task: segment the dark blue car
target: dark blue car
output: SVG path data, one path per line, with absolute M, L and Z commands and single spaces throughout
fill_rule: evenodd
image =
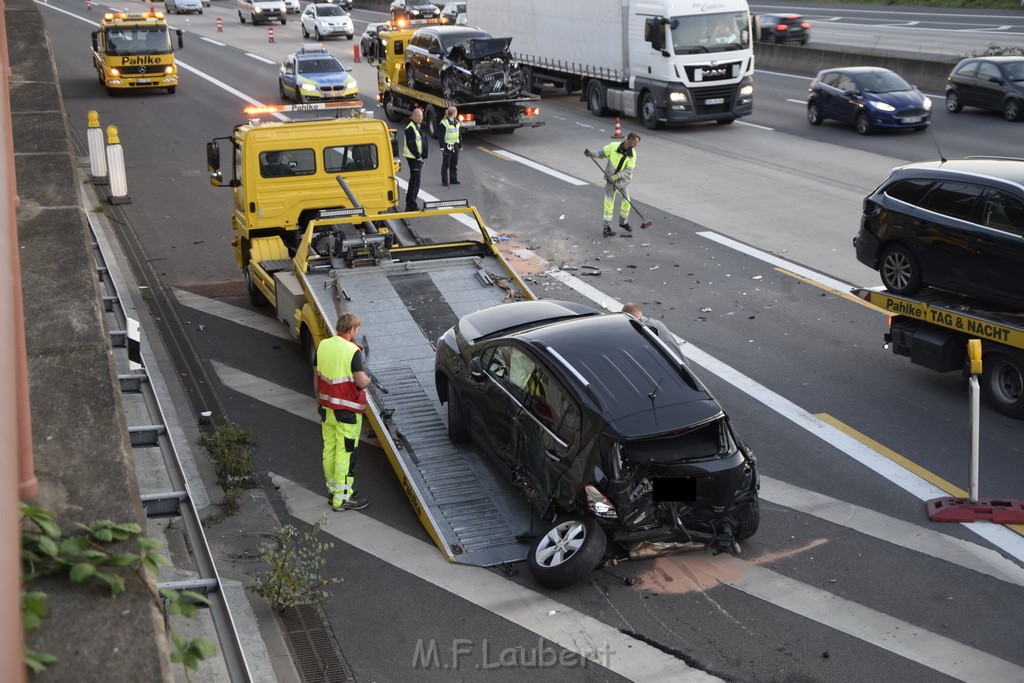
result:
M 930 99 L 896 73 L 883 68 L 863 66 L 831 69 L 820 71 L 809 87 L 807 118 L 812 125 L 820 125 L 826 118 L 854 124 L 858 133 L 865 135 L 884 129 L 906 129 L 923 130 L 930 125 L 932 103 Z

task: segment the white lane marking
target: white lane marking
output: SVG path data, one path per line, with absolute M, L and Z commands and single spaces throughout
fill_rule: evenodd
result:
M 467 226 L 477 235 L 479 228 L 474 218 L 464 214 L 453 214 L 451 218 Z M 437 201 L 441 199 L 421 189 L 420 190 L 417 198 L 427 201 Z M 401 189 L 407 190 L 408 186 L 408 182 L 402 178 L 397 178 L 397 183 Z M 495 232 L 485 225 L 485 231 L 492 239 L 496 236 Z
M 821 420 L 799 406 L 687 342 L 684 352 L 688 358 L 798 426 L 902 488 L 922 501 L 949 495 L 848 435 Z M 1024 561 L 1024 538 L 1006 527 L 988 522 L 963 523 L 965 528 L 987 540 L 1020 561 Z M 621 304 L 599 290 L 571 275 L 560 271 L 552 271 L 548 274 L 609 310 L 621 310 Z M 816 281 L 835 283 L 834 289 L 841 291 L 845 284 L 770 255 L 761 253 L 761 259 L 795 273 L 805 273 L 808 278 Z M 755 251 L 745 245 L 740 245 L 745 250 Z
M 719 558 L 720 564 L 739 574 L 735 579 L 724 578 L 725 584 L 750 595 L 932 669 L 960 680 L 1024 681 L 1024 668 L 954 640 L 840 597 L 731 556 L 725 555 Z M 716 572 L 712 579 L 724 572 Z
M 319 423 L 316 408 L 316 400 L 310 395 L 302 394 L 282 386 L 216 361 L 210 361 L 219 380 L 228 388 L 304 419 Z M 312 393 L 312 377 L 309 384 Z
M 895 518 L 774 479 L 762 475 L 760 495 L 761 499 L 808 515 L 880 540 L 1019 586 L 1024 586 L 1024 569 L 994 550 L 921 526 Z
M 216 46 L 222 46 L 220 47 L 226 46 L 226 44 L 204 36 L 202 35 L 201 40 L 212 44 Z
M 346 511 L 341 513 L 327 512 L 328 523 L 322 531 L 415 577 L 459 597 L 568 650 L 580 654 L 618 674 L 634 680 L 713 681 L 721 680 L 701 671 L 688 668 L 685 663 L 639 640 L 622 634 L 618 629 L 577 611 L 564 604 L 477 567 L 449 563 L 434 547 L 358 512 Z M 323 517 L 326 506 L 322 497 L 272 472 L 268 474 L 284 498 L 289 514 L 309 524 L 314 524 Z M 409 657 L 413 655 L 413 645 L 409 644 Z
M 734 123 L 741 125 L 755 128 L 768 131 L 775 131 L 775 128 L 749 122 L 741 119 L 737 119 Z
M 784 101 L 801 105 L 806 105 L 807 101 L 802 99 L 796 99 L 788 98 Z
M 267 64 L 278 64 L 274 61 L 253 53 L 246 52 L 245 55 L 249 57 L 257 60 Z
M 576 186 L 590 185 L 590 183 L 560 172 L 545 166 L 526 158 L 500 148 L 492 151 L 495 155 L 508 160 L 516 162 Z
M 849 293 L 853 286 L 804 267 L 775 256 L 714 232 L 708 231 L 704 231 L 696 233 L 700 236 L 723 245 L 769 264 L 786 270 L 840 292 Z
M 183 306 L 268 334 L 288 340 L 294 340 L 294 336 L 284 328 L 283 324 L 276 319 L 241 307 L 231 305 L 177 288 L 172 288 L 175 299 Z

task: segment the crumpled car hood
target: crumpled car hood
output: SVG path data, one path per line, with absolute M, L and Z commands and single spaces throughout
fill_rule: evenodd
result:
M 464 59 L 471 61 L 493 57 L 508 56 L 509 48 L 512 38 L 475 38 L 464 41 L 454 46 L 450 53 L 451 60 Z

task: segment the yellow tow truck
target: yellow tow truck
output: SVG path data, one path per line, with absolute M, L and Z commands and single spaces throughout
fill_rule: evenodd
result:
M 175 94 L 179 79 L 171 33 L 163 14 L 159 12 L 130 13 L 126 12 L 104 13 L 99 30 L 92 33 L 93 62 L 100 82 L 111 96 L 125 90 L 165 88 L 169 94 Z M 179 28 L 175 31 L 178 48 L 183 47 L 183 34 Z
M 435 343 L 440 335 L 467 313 L 509 301 L 535 298 L 494 245 L 480 214 L 465 200 L 425 202 L 422 211 L 396 212 L 398 165 L 394 134 L 385 123 L 357 113 L 359 103 L 331 102 L 280 107 L 249 115 L 347 108 L 353 115 L 325 120 L 291 121 L 251 120 L 236 127 L 232 135 L 207 142 L 207 163 L 212 185 L 234 189 L 233 225 L 235 255 L 254 304 L 271 303 L 281 321 L 296 338 L 309 361 L 319 341 L 333 333 L 338 315 L 350 311 L 360 316 L 367 337 L 363 341 L 375 382 L 368 390 L 367 419 L 425 529 L 450 561 L 485 566 L 526 559 L 530 516 L 499 475 L 492 473 L 465 447 L 450 442 L 434 382 Z M 221 144 L 230 145 L 230 156 L 222 166 Z

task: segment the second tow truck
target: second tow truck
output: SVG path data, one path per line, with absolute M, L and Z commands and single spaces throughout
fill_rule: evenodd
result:
M 100 82 L 111 96 L 125 90 L 165 88 L 170 95 L 175 93 L 179 80 L 171 32 L 163 13 L 157 12 L 133 13 L 117 12 L 104 14 L 99 29 L 91 34 L 93 61 Z M 183 47 L 183 32 L 179 29 L 174 31 L 178 48 Z

